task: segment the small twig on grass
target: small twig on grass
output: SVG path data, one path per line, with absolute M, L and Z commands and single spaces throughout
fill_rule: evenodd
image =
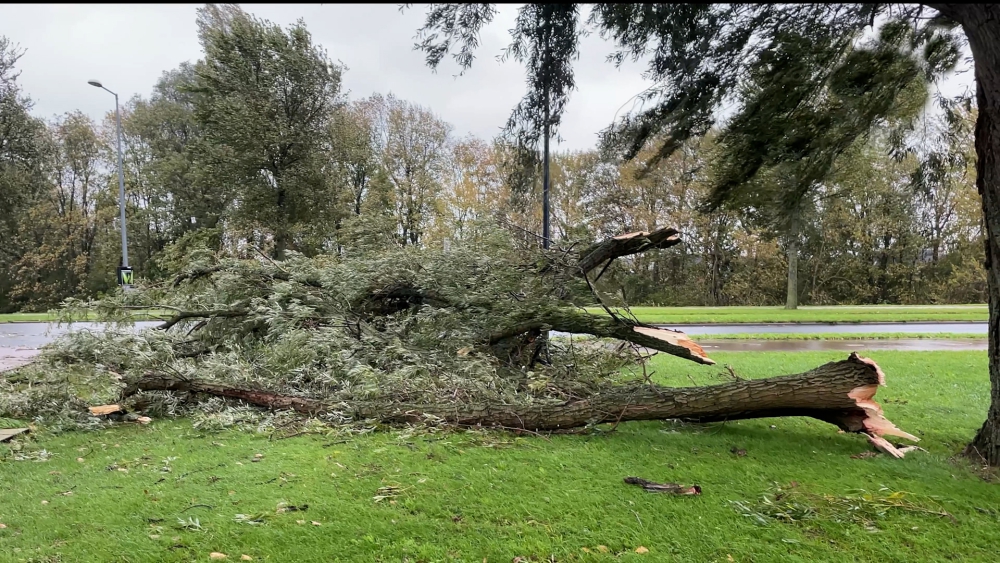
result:
M 494 425 L 487 427 L 477 425 L 454 423 L 452 426 L 468 428 L 474 428 L 495 429 L 518 433 L 528 433 L 541 438 L 547 441 L 551 441 L 550 438 L 539 432 L 523 428 Z
M 645 490 L 649 492 L 659 492 L 680 495 L 700 495 L 702 491 L 701 487 L 697 484 L 687 487 L 674 483 L 657 483 L 636 477 L 627 477 L 623 479 L 625 483 L 640 486 Z
M 201 507 L 202 508 L 214 509 L 214 506 L 205 504 L 193 504 L 178 512 L 178 514 L 184 513 L 188 510 Z

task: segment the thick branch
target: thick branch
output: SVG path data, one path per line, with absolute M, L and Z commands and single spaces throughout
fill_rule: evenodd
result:
M 246 316 L 249 312 L 240 310 L 210 310 L 208 311 L 180 311 L 164 323 L 156 327 L 158 330 L 167 330 L 185 319 L 198 318 L 210 318 L 225 317 L 229 318 Z
M 431 416 L 453 424 L 545 431 L 573 428 L 602 423 L 642 420 L 678 420 L 700 423 L 767 417 L 806 416 L 828 422 L 847 432 L 862 433 L 893 448 L 882 436 L 897 436 L 916 441 L 915 437 L 900 430 L 884 417 L 881 407 L 873 399 L 876 389 L 884 383 L 884 375 L 874 361 L 853 354 L 846 360 L 828 363 L 802 374 L 747 381 L 738 381 L 706 387 L 672 388 L 645 385 L 558 404 L 514 405 L 482 404 L 402 404 L 388 405 L 364 402 L 340 403 L 284 395 L 262 390 L 242 389 L 222 384 L 177 379 L 171 376 L 149 375 L 125 390 L 125 397 L 140 391 L 166 390 L 201 393 L 239 399 L 255 405 L 275 409 L 290 409 L 312 415 L 330 411 L 349 411 L 357 420 L 372 419 L 387 423 L 418 423 Z
M 632 323 L 631 321 L 576 312 L 571 310 L 554 310 L 517 323 L 493 334 L 488 338 L 491 345 L 533 330 L 551 330 L 579 334 L 586 334 L 603 338 L 612 338 L 625 341 L 704 364 L 714 364 L 703 349 L 682 332 Z
M 665 249 L 680 243 L 679 232 L 672 228 L 661 228 L 650 232 L 640 231 L 616 236 L 594 245 L 580 254 L 579 269 L 579 275 L 585 275 L 602 264 L 608 263 L 619 257 L 640 253 L 654 249 Z

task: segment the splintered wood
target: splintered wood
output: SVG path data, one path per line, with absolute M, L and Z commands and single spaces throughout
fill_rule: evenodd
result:
M 122 412 L 122 406 L 115 404 L 110 405 L 106 405 L 96 406 L 89 407 L 90 413 L 95 416 L 103 416 Z
M 21 434 L 29 431 L 29 428 L 16 428 L 14 429 L 0 429 L 0 442 L 5 442 L 12 439 L 12 438 Z

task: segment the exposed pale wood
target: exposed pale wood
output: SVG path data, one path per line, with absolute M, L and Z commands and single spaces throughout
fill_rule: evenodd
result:
M 581 253 L 578 264 L 581 275 L 587 274 L 599 266 L 620 257 L 643 252 L 654 249 L 665 249 L 680 243 L 679 231 L 672 228 L 661 228 L 651 232 L 641 231 L 619 235 L 593 245 Z
M 0 442 L 5 442 L 20 434 L 28 432 L 30 430 L 27 428 L 17 428 L 13 429 L 0 429 Z
M 113 404 L 109 405 L 105 405 L 88 407 L 91 414 L 95 416 L 100 416 L 118 413 L 122 413 L 122 407 L 117 404 Z
M 631 342 L 643 347 L 663 352 L 703 364 L 710 365 L 715 363 L 703 349 L 682 332 L 654 327 L 624 319 L 600 316 L 564 309 L 557 309 L 548 311 L 540 311 L 531 317 L 512 323 L 510 327 L 499 331 L 489 336 L 488 340 L 490 344 L 496 344 L 513 337 L 533 331 L 552 330 L 574 334 L 585 334 L 605 338 L 609 338 Z

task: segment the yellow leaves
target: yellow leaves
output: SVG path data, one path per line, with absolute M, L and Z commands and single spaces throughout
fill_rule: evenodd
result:
M 220 552 L 213 552 L 209 554 L 210 559 L 217 560 L 221 560 L 226 559 L 229 557 L 225 554 Z
M 246 561 L 250 561 L 254 559 L 249 555 L 243 554 L 242 554 L 240 558 L 241 560 Z
M 640 546 L 635 549 L 635 553 L 640 554 L 644 554 L 649 553 L 649 549 L 643 546 Z

